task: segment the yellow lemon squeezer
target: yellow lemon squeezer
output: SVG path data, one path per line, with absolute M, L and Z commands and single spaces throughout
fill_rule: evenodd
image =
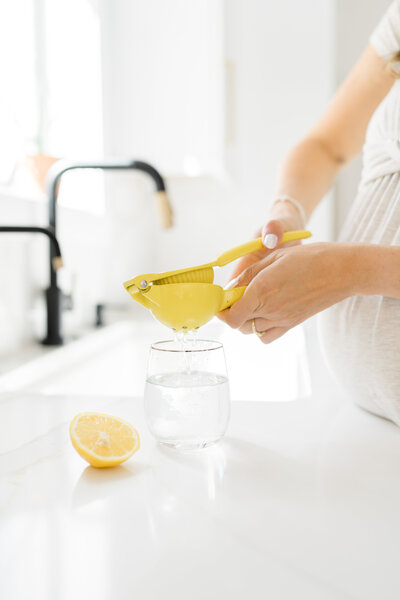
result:
M 210 263 L 178 270 L 160 273 L 150 273 L 136 276 L 123 284 L 133 299 L 151 311 L 157 320 L 176 331 L 185 330 L 194 330 L 205 324 L 217 313 L 229 307 L 243 295 L 246 286 L 225 290 L 221 286 L 213 284 L 214 276 L 213 267 L 221 267 L 247 254 L 264 248 L 261 237 L 225 251 L 215 261 Z M 308 231 L 289 231 L 283 234 L 282 243 L 308 238 L 312 234 Z

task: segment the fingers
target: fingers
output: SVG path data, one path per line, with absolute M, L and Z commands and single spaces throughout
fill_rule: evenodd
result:
M 253 280 L 271 261 L 271 256 L 275 253 L 269 252 L 268 254 L 258 261 L 251 264 L 240 273 L 235 279 L 235 285 L 230 286 L 233 287 L 249 285 Z
M 274 341 L 280 337 L 289 330 L 289 327 L 277 326 L 273 326 L 272 322 L 267 319 L 261 318 L 256 318 L 254 321 L 255 328 L 259 338 L 262 343 L 266 344 L 270 343 Z M 254 334 L 253 327 L 253 320 L 249 320 L 241 328 L 240 326 L 240 331 L 245 334 Z
M 265 247 L 261 249 L 244 256 L 239 260 L 232 272 L 230 278 L 227 283 L 224 289 L 230 289 L 236 285 L 236 278 L 249 266 L 254 263 L 262 259 L 268 251 Z M 260 227 L 255 233 L 255 238 L 259 238 L 262 232 Z
M 247 263 L 243 261 L 239 267 L 233 272 L 231 277 L 227 284 L 224 287 L 225 290 L 230 289 L 234 287 L 248 285 L 253 278 L 263 269 L 263 263 L 261 258 L 259 261 L 253 262 L 247 261 Z
M 242 297 L 229 308 L 225 310 L 223 320 L 232 328 L 239 329 L 248 321 L 256 317 L 270 318 L 269 303 L 270 305 L 270 295 L 275 295 L 282 285 L 278 282 L 273 270 L 266 273 L 267 269 L 272 268 L 273 263 L 279 260 L 282 252 L 278 250 L 268 254 L 264 259 L 248 267 L 236 280 L 236 286 L 247 286 Z
M 268 344 L 283 336 L 291 327 L 275 326 L 269 320 L 261 317 L 257 317 L 255 321 L 257 331 L 263 335 L 258 336 L 260 340 L 263 344 Z M 252 320 L 248 320 L 238 329 L 245 334 L 254 334 L 252 327 Z M 216 315 L 222 321 L 230 325 L 229 311 L 232 309 L 228 309 Z
M 249 288 L 246 289 L 242 297 L 229 308 L 216 315 L 231 327 L 235 329 L 240 329 L 249 319 L 258 315 L 258 311 L 262 309 L 262 305 L 256 294 L 252 290 L 248 294 Z
M 281 242 L 284 231 L 281 221 L 277 220 L 270 220 L 263 226 L 261 235 L 263 242 L 264 246 L 268 249 L 274 249 Z
M 284 335 L 289 329 L 290 328 L 280 327 L 273 327 L 265 332 L 260 338 L 260 341 L 264 344 L 268 344 L 274 341 Z
M 273 326 L 271 320 L 266 319 L 262 317 L 257 317 L 254 321 L 257 332 L 262 333 L 269 329 Z M 239 328 L 240 332 L 245 334 L 245 335 L 254 333 L 253 328 L 253 319 L 247 321 Z
M 234 281 L 236 283 L 232 287 L 244 286 L 248 285 L 261 270 L 262 270 L 263 266 L 261 261 L 253 264 L 248 267 L 237 276 Z
M 267 344 L 277 339 L 289 330 L 289 327 L 274 325 L 273 321 L 261 317 L 257 317 L 257 318 L 246 321 L 239 329 L 240 332 L 246 334 L 244 335 L 256 333 L 261 341 L 265 344 Z M 255 327 L 256 331 L 253 330 L 253 321 Z
M 278 220 L 271 220 L 256 232 L 256 237 L 262 237 L 264 246 L 263 248 L 259 250 L 242 257 L 234 269 L 224 289 L 230 289 L 239 285 L 247 285 L 251 280 L 259 271 L 261 267 L 255 268 L 257 269 L 245 272 L 250 266 L 255 265 L 269 254 L 271 250 L 275 248 L 281 241 L 285 228 L 283 222 Z M 239 276 L 243 276 L 239 284 L 238 279 Z
M 249 266 L 255 262 L 251 255 L 247 255 L 240 259 L 240 260 L 232 272 L 229 280 L 227 284 L 228 287 L 225 286 L 224 289 L 229 289 L 237 285 L 237 279 Z
M 238 329 L 253 317 L 262 316 L 265 303 L 267 299 L 267 295 L 257 276 L 265 267 L 265 263 L 270 260 L 275 253 L 271 253 L 263 259 L 251 265 L 240 274 L 235 280 L 230 282 L 229 287 L 244 286 L 248 286 L 242 297 L 229 308 L 223 311 L 223 320 L 232 328 Z

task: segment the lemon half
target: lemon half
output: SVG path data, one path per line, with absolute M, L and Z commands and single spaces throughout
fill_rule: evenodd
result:
M 140 447 L 140 439 L 137 430 L 129 423 L 117 417 L 97 412 L 84 412 L 76 415 L 71 422 L 69 430 L 72 444 L 81 457 L 94 467 L 101 468 L 115 466 L 125 461 L 133 455 Z

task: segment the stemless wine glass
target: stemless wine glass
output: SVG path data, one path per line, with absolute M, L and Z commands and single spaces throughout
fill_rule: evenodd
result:
M 223 345 L 217 341 L 197 340 L 183 342 L 170 340 L 152 344 L 150 351 L 144 397 L 145 401 L 145 413 L 148 426 L 152 434 L 161 443 L 179 449 L 196 449 L 203 448 L 219 440 L 224 434 L 227 428 L 230 412 L 230 395 Z

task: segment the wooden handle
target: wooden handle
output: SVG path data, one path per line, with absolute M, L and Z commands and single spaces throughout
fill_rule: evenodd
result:
M 156 194 L 157 209 L 161 222 L 162 228 L 166 229 L 172 227 L 173 223 L 173 213 L 171 205 L 166 191 L 157 191 Z
M 53 269 L 56 271 L 64 266 L 63 260 L 61 256 L 56 256 L 58 257 L 53 257 L 52 261 Z

